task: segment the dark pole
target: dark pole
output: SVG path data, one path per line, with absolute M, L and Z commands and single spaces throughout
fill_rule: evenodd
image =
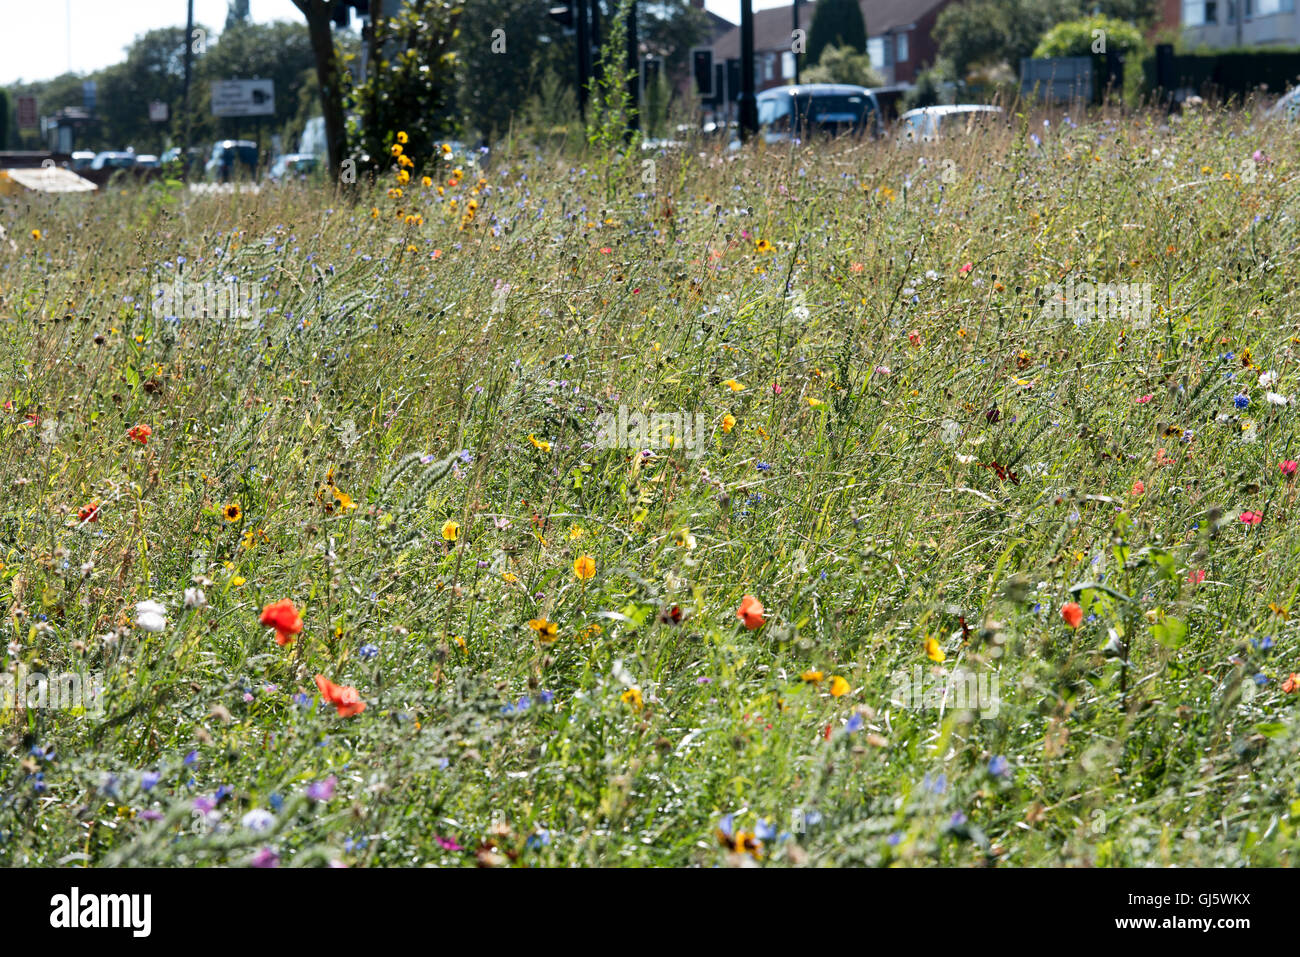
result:
M 800 29 L 800 6 L 801 0 L 793 0 L 792 4 L 793 18 L 792 35 Z M 798 52 L 793 52 L 794 70 L 794 82 L 797 86 L 800 81 L 800 61 Z
M 181 127 L 183 132 L 183 140 L 181 145 L 183 166 L 188 163 L 188 151 L 190 144 L 190 124 L 191 120 L 190 105 L 190 92 L 192 69 L 192 56 L 193 18 L 194 14 L 193 5 L 193 0 L 187 0 L 187 23 L 184 41 L 184 71 L 183 120 Z
M 591 9 L 591 46 L 595 54 L 593 61 L 592 73 L 593 79 L 601 79 L 603 75 L 603 51 L 601 33 L 601 23 L 600 0 L 589 0 Z
M 628 100 L 627 131 L 627 138 L 629 142 L 639 129 L 639 109 L 641 68 L 637 30 L 637 0 L 630 0 L 626 18 L 628 76 L 627 85 Z
M 740 0 L 741 60 L 740 68 L 741 76 L 740 129 L 742 141 L 747 139 L 757 131 L 757 122 L 756 97 L 754 70 L 754 30 L 752 0 Z
M 578 100 L 581 114 L 585 119 L 585 115 L 590 77 L 590 66 L 591 50 L 588 29 L 588 0 L 574 0 L 574 18 L 576 33 L 575 42 L 577 47 L 578 67 Z

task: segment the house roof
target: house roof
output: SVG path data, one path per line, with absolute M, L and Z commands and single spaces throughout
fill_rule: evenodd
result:
M 946 4 L 950 0 L 858 0 L 869 36 L 875 36 L 914 23 L 936 8 Z M 754 46 L 756 52 L 789 51 L 793 24 L 791 6 L 787 5 L 756 11 L 754 15 Z M 715 59 L 739 58 L 740 54 L 740 32 L 738 25 L 718 38 L 713 47 Z M 800 7 L 800 27 L 807 30 L 811 25 L 815 3 L 805 0 Z

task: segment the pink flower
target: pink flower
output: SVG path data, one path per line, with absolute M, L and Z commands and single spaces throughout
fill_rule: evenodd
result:
M 1290 479 L 1294 478 L 1300 465 L 1297 461 L 1288 459 L 1279 464 L 1279 468 L 1283 475 Z
M 967 262 L 960 268 L 959 272 L 964 275 L 970 272 L 973 268 L 973 263 Z
M 438 845 L 445 850 L 450 851 L 460 851 L 464 849 L 453 839 L 436 836 L 435 840 Z
M 1206 572 L 1200 568 L 1189 572 L 1187 579 L 1189 584 L 1200 584 L 1205 580 Z
M 1150 402 L 1153 398 L 1153 394 L 1146 394 L 1135 399 L 1137 404 L 1146 404 Z
M 1145 485 L 1140 479 L 1135 481 L 1131 489 L 1131 495 L 1135 496 L 1139 496 L 1145 493 Z
M 775 381 L 772 385 L 772 390 L 775 395 L 780 395 L 783 391 L 782 387 L 777 383 Z
M 1244 523 L 1252 526 L 1260 524 L 1263 519 L 1263 514 L 1249 510 L 1244 510 L 1240 516 L 1240 521 Z

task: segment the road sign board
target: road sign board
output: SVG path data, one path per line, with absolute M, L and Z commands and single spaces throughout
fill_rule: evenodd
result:
M 237 117 L 267 115 L 275 115 L 274 89 L 273 80 L 269 79 L 213 81 L 211 97 L 212 115 L 222 117 Z

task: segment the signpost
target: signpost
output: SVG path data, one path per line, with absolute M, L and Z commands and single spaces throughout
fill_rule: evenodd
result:
M 275 115 L 274 81 L 270 79 L 213 81 L 211 89 L 211 101 L 212 115 L 220 117 L 242 117 Z
M 17 121 L 19 130 L 27 130 L 39 128 L 37 109 L 37 99 L 33 96 L 19 96 L 17 100 Z

